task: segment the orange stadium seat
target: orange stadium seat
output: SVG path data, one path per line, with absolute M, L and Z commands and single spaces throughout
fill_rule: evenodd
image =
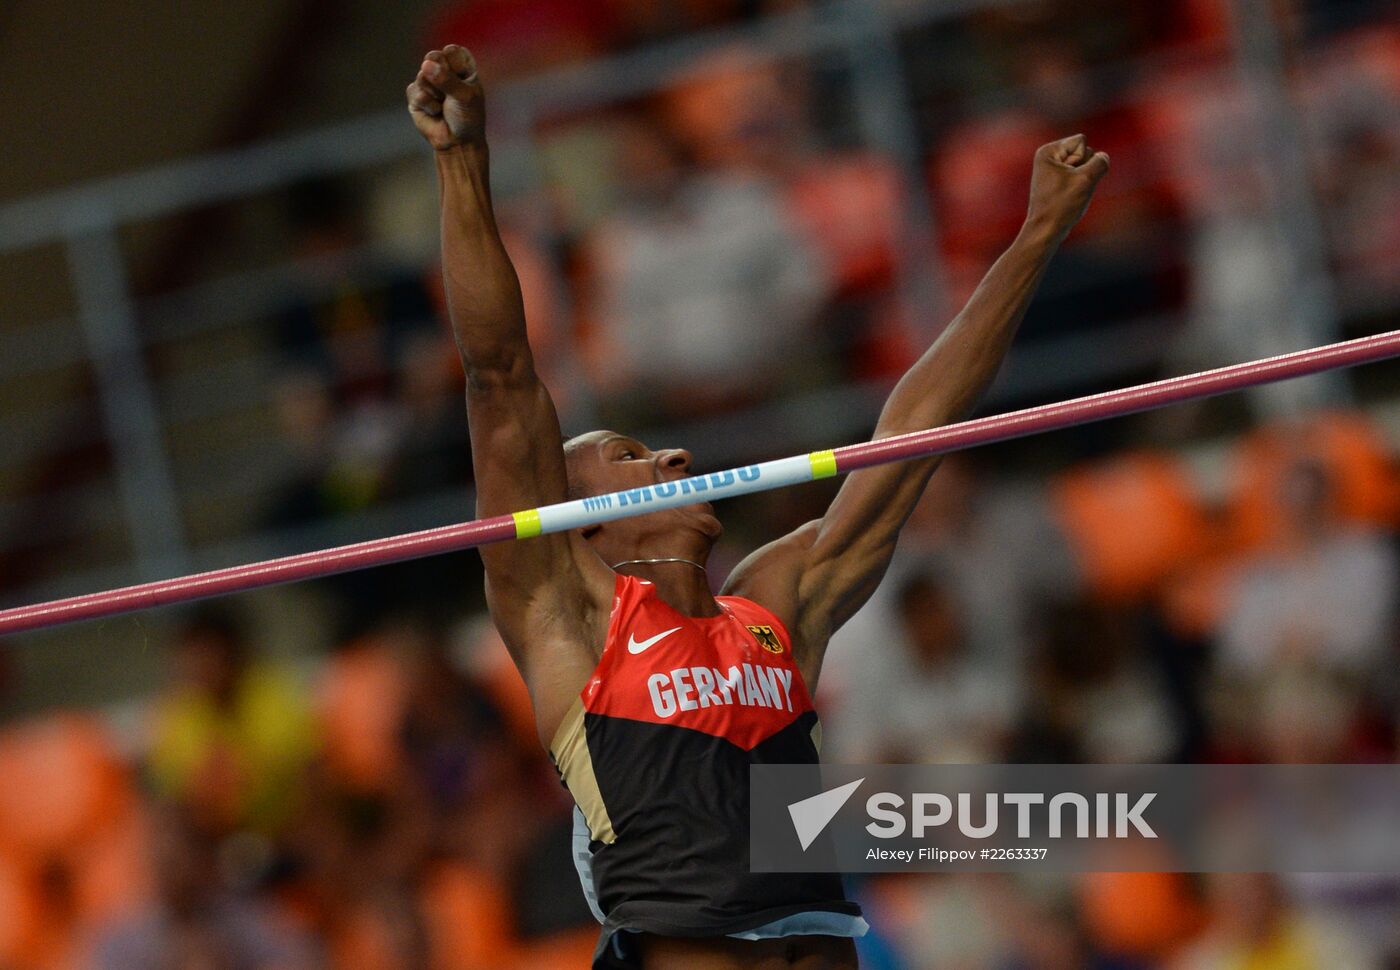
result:
M 961 304 L 969 297 L 989 265 L 1015 235 L 1023 219 L 1030 171 L 1027 163 L 1039 146 L 1057 136 L 1054 128 L 1029 112 L 1009 111 L 971 119 L 946 134 L 930 162 L 927 175 L 934 200 L 936 221 L 954 303 Z
M 1400 523 L 1400 478 L 1383 436 L 1363 414 L 1337 412 L 1316 416 L 1298 425 L 1264 427 L 1242 440 L 1236 450 L 1229 510 L 1230 525 L 1228 534 L 1232 548 L 1241 553 L 1270 546 L 1279 540 L 1286 522 L 1282 509 L 1278 482 L 1289 464 L 1304 458 L 1320 461 L 1330 475 L 1333 488 L 1333 511 L 1341 520 L 1388 528 Z
M 902 196 L 898 169 L 887 160 L 869 153 L 834 156 L 802 170 L 788 188 L 788 202 L 795 219 L 810 240 L 822 251 L 840 289 L 854 293 L 887 285 L 894 276 L 900 239 Z
M 1183 874 L 1159 872 L 1105 872 L 1086 874 L 1080 878 L 1079 893 L 1081 913 L 1088 935 L 1099 949 L 1116 956 L 1128 956 L 1155 963 L 1196 934 L 1202 923 L 1201 910 Z
M 65 855 L 94 836 L 111 820 L 122 816 L 131 805 L 130 785 L 108 736 L 95 717 L 78 714 L 64 714 L 16 727 L 0 738 L 0 797 L 0 840 L 15 857 L 43 860 Z
M 443 863 L 426 875 L 422 888 L 422 904 L 430 951 L 429 965 L 436 970 L 494 970 L 512 965 L 516 958 L 510 906 L 506 890 L 485 872 L 459 863 Z M 537 966 L 556 966 L 542 963 Z
M 339 780 L 364 791 L 381 791 L 391 783 L 400 763 L 398 736 L 406 695 L 406 682 L 404 668 L 390 648 L 367 638 L 330 658 L 320 690 L 320 707 L 326 764 Z
M 1107 600 L 1131 600 L 1153 593 L 1162 582 L 1206 551 L 1209 545 L 1208 522 L 1187 473 L 1174 456 L 1153 452 L 1137 452 L 1064 473 L 1050 487 L 1054 512 L 1078 559 L 1091 592 Z
M 83 923 L 89 926 L 101 925 L 124 913 L 129 912 L 154 893 L 148 823 L 140 811 L 130 811 L 103 828 L 97 836 L 76 852 L 73 876 L 77 910 Z
M 73 949 L 87 933 L 146 898 L 150 888 L 148 857 L 131 777 L 102 725 L 93 716 L 64 714 L 22 725 L 0 736 L 0 817 L 0 966 L 40 970 L 73 967 Z
M 1160 600 L 1163 617 L 1175 633 L 1190 638 L 1206 637 L 1216 629 L 1228 605 L 1233 582 L 1237 574 L 1238 560 L 1222 554 L 1213 553 L 1194 563 L 1183 572 L 1167 579 Z
M 31 874 L 16 860 L 6 855 L 0 855 L 0 966 L 10 967 L 25 966 L 42 950 L 43 923 L 42 901 Z
M 331 970 L 410 970 L 412 963 L 404 954 L 396 929 L 384 915 L 370 906 L 361 906 L 344 917 L 329 933 L 326 941 L 327 965 Z

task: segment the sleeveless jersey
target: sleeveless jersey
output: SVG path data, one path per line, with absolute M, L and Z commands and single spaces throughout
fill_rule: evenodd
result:
M 858 906 L 847 900 L 838 874 L 753 873 L 749 871 L 749 766 L 758 763 L 818 763 L 819 727 L 813 704 L 792 657 L 790 636 L 776 617 L 758 604 L 740 597 L 718 597 L 721 615 L 705 618 L 687 617 L 665 603 L 649 581 L 619 575 L 605 646 L 598 665 L 554 737 L 549 750 L 587 830 L 576 835 L 576 858 L 589 902 L 603 926 L 600 954 L 619 929 L 687 937 L 733 935 L 777 924 L 797 914 L 833 914 L 832 922 L 863 926 Z

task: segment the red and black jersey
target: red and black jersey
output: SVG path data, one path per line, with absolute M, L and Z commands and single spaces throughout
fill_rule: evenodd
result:
M 846 899 L 838 874 L 753 873 L 749 866 L 749 767 L 756 763 L 818 763 L 819 725 L 809 694 L 792 656 L 790 636 L 775 616 L 752 600 L 719 596 L 720 616 L 689 618 L 665 603 L 649 581 L 619 575 L 604 651 L 596 668 L 551 744 L 551 754 L 586 823 L 588 840 L 580 868 L 596 914 L 604 923 L 604 939 L 622 929 L 672 936 L 715 936 L 739 933 L 803 912 L 824 911 L 860 917 L 859 907 Z

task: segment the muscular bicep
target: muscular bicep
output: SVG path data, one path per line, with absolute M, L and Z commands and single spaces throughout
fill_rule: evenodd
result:
M 547 389 L 535 376 L 527 359 L 495 375 L 468 374 L 467 410 L 476 480 L 478 518 L 496 516 L 564 501 L 568 490 L 559 420 Z M 587 614 L 611 597 L 612 574 L 579 537 L 566 533 L 493 544 L 480 549 L 493 594 L 493 615 L 508 641 L 529 639 L 531 618 L 554 612 L 564 603 L 578 613 L 583 633 L 595 625 Z
M 834 632 L 867 602 L 883 578 L 896 549 L 899 534 L 919 500 L 940 459 L 935 458 L 862 470 L 849 474 L 823 518 L 817 522 L 801 580 L 804 605 Z
M 567 488 L 561 432 L 556 410 L 546 387 L 535 374 L 528 356 L 524 354 L 500 370 L 488 371 L 468 368 L 467 412 L 477 489 L 477 514 L 484 518 L 565 500 Z

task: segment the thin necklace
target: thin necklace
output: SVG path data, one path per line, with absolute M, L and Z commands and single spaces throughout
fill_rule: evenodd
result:
M 689 559 L 670 557 L 665 558 L 641 559 L 627 560 L 612 564 L 609 568 L 616 569 L 624 565 L 637 564 L 652 564 L 676 562 L 677 563 L 684 563 L 696 567 L 705 573 L 706 567 L 702 564 Z

